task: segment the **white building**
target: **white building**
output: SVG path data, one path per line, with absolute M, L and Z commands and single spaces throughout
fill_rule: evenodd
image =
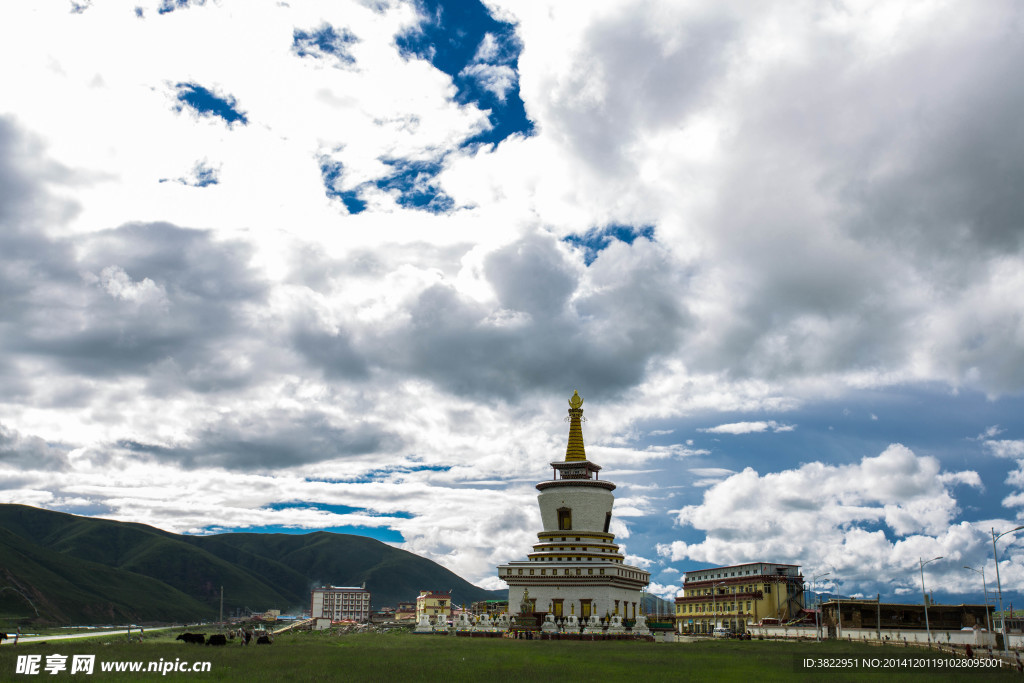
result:
M 509 585 L 509 613 L 518 613 L 526 590 L 534 612 L 553 613 L 557 617 L 576 616 L 582 619 L 594 615 L 601 617 L 618 615 L 625 619 L 634 619 L 641 611 L 641 591 L 649 582 L 649 573 L 637 567 L 626 564 L 610 530 L 615 484 L 599 479 L 600 466 L 587 460 L 582 435 L 582 398 L 575 392 L 569 403 L 570 428 L 565 460 L 551 463 L 554 471 L 552 480 L 537 484 L 543 528 L 527 560 L 509 562 L 498 567 L 499 577 Z
M 371 593 L 365 589 L 365 584 L 361 587 L 322 586 L 312 590 L 310 617 L 315 618 L 328 618 L 334 621 L 349 621 L 364 622 L 369 621 L 371 608 Z

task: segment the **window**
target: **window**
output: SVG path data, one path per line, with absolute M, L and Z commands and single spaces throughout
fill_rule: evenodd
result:
M 610 525 L 611 517 L 611 513 L 610 511 L 606 513 L 606 516 L 603 529 L 604 533 L 608 533 Z
M 557 510 L 558 518 L 558 528 L 561 530 L 572 530 L 571 509 L 569 508 L 560 508 Z

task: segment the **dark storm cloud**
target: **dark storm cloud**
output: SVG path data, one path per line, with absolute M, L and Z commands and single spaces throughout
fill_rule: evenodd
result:
M 265 413 L 249 413 L 224 419 L 193 434 L 191 445 L 156 445 L 127 440 L 116 445 L 134 454 L 147 454 L 155 461 L 166 464 L 173 462 L 188 468 L 214 467 L 242 471 L 274 470 L 385 451 L 391 452 L 401 446 L 400 437 L 375 425 L 355 420 L 344 426 L 336 425 L 326 416 L 317 413 L 281 410 Z
M 722 139 L 721 176 L 715 183 L 718 198 L 703 234 L 712 246 L 701 269 L 715 276 L 728 294 L 727 314 L 711 322 L 704 336 L 688 344 L 687 367 L 780 381 L 846 373 L 937 373 L 945 381 L 974 383 L 987 391 L 1019 391 L 1024 385 L 1024 356 L 1019 344 L 1019 307 L 993 292 L 1003 258 L 1020 258 L 1024 242 L 1024 138 L 1017 114 L 1024 105 L 1024 84 L 1015 75 L 1024 59 L 1020 33 L 980 12 L 964 14 L 962 26 L 938 35 L 901 25 L 892 51 L 880 51 L 817 26 L 810 36 L 809 58 L 789 58 L 766 67 L 758 54 L 740 54 L 729 68 L 752 69 L 763 75 L 735 93 L 735 119 Z
M 39 437 L 21 434 L 17 431 L 0 424 L 0 464 L 12 465 L 21 469 L 32 470 L 62 471 L 68 468 L 69 464 L 67 455 L 68 449 L 61 445 L 49 444 Z
M 148 373 L 157 362 L 171 361 L 185 373 L 211 363 L 223 346 L 242 339 L 248 324 L 244 312 L 246 305 L 263 303 L 266 285 L 249 269 L 250 248 L 240 243 L 215 241 L 210 232 L 184 229 L 165 223 L 129 225 L 64 241 L 34 243 L 33 264 L 53 263 L 55 252 L 64 252 L 66 268 L 47 279 L 34 280 L 16 301 L 7 322 L 19 322 L 0 344 L 8 352 L 52 359 L 71 372 L 88 376 L 105 377 Z
M 559 81 L 541 79 L 550 111 L 546 115 L 554 120 L 574 151 L 594 169 L 604 174 L 629 176 L 633 170 L 633 156 L 629 149 L 641 133 L 677 127 L 709 99 L 726 71 L 739 27 L 736 21 L 713 12 L 679 21 L 667 35 L 664 26 L 653 22 L 641 5 L 628 5 L 590 26 L 583 42 L 584 49 L 574 56 L 573 77 Z
M 344 331 L 327 331 L 312 327 L 298 327 L 293 332 L 291 340 L 295 350 L 304 356 L 311 365 L 322 369 L 325 377 L 332 379 L 364 379 L 368 374 L 365 360 L 354 347 L 349 334 Z
M 16 370 L 19 360 L 54 362 L 53 371 L 92 378 L 149 375 L 158 364 L 173 364 L 179 375 L 171 379 L 165 367 L 154 380 L 168 390 L 167 383 L 203 391 L 252 378 L 225 378 L 222 355 L 229 347 L 234 358 L 246 351 L 245 344 L 254 334 L 245 309 L 265 302 L 266 284 L 250 268 L 251 248 L 239 242 L 214 240 L 212 232 L 186 229 L 163 223 L 133 224 L 91 234 L 64 238 L 48 238 L 39 223 L 46 221 L 59 224 L 75 211 L 48 191 L 47 183 L 68 180 L 68 172 L 47 162 L 43 151 L 6 119 L 0 119 L 0 296 L 0 371 L 8 398 L 33 392 L 31 378 Z M 79 406 L 83 400 L 84 386 L 65 380 L 60 388 L 49 387 L 34 400 L 49 402 L 64 400 Z
M 1024 184 L 1024 138 L 1019 115 L 1024 108 L 1024 85 L 1019 77 L 1024 51 L 1019 34 L 1006 33 L 1001 39 L 968 42 L 940 55 L 922 48 L 895 65 L 895 76 L 880 81 L 886 92 L 893 97 L 911 81 L 917 86 L 902 95 L 903 107 L 893 107 L 892 117 L 899 125 L 892 136 L 879 141 L 889 148 L 879 148 L 869 175 L 850 182 L 845 198 L 858 208 L 848 227 L 868 231 L 883 238 L 912 241 L 914 248 L 933 257 L 945 253 L 962 259 L 964 249 L 984 256 L 1008 251 L 1019 252 L 1024 244 L 1024 197 L 1019 190 Z M 907 161 L 892 164 L 895 157 Z
M 552 246 L 549 238 L 538 235 L 533 235 L 493 252 L 486 260 L 486 274 L 503 307 L 546 318 L 561 312 L 570 296 L 576 288 L 578 275 L 574 272 L 563 254 Z
M 486 260 L 485 271 L 496 291 L 504 311 L 469 300 L 447 285 L 437 284 L 426 289 L 409 308 L 406 323 L 387 332 L 364 352 L 381 367 L 430 379 L 444 389 L 460 395 L 499 395 L 511 400 L 523 393 L 562 389 L 586 378 L 592 396 L 620 393 L 643 381 L 648 362 L 673 349 L 690 320 L 678 296 L 685 284 L 667 256 L 656 244 L 646 242 L 606 249 L 590 268 L 596 287 L 571 300 L 571 296 L 581 285 L 581 274 L 551 235 L 531 235 L 499 250 Z

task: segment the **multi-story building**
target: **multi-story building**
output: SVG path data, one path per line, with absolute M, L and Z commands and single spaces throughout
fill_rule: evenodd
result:
M 712 568 L 685 572 L 682 596 L 675 598 L 677 630 L 681 633 L 712 633 L 716 627 L 726 628 L 734 632 L 744 632 L 750 624 L 757 623 L 766 618 L 777 619 L 781 624 L 797 618 L 803 607 L 803 578 L 797 565 L 756 562 L 732 566 Z
M 536 484 L 543 528 L 527 560 L 509 562 L 498 567 L 499 577 L 509 585 L 509 612 L 519 613 L 525 602 L 532 612 L 550 613 L 559 618 L 574 615 L 580 618 L 614 616 L 633 620 L 640 612 L 641 592 L 649 583 L 649 573 L 638 567 L 626 564 L 610 530 L 615 484 L 597 476 L 601 467 L 586 458 L 582 432 L 582 398 L 575 392 L 569 403 L 570 426 L 565 460 L 552 462 L 553 479 Z
M 492 619 L 503 613 L 508 611 L 508 600 L 485 600 L 471 603 L 471 613 L 477 616 L 485 614 L 489 615 Z
M 364 622 L 369 621 L 371 609 L 371 593 L 365 589 L 365 584 L 361 587 L 354 587 L 324 586 L 313 589 L 311 597 L 311 610 L 310 614 L 312 618 L 328 618 L 334 621 L 349 621 Z
M 451 615 L 451 593 L 442 591 L 422 591 L 416 600 L 416 616 L 417 622 L 422 614 L 427 614 L 433 620 L 439 615 L 444 615 L 444 619 L 449 619 Z
M 399 602 L 395 612 L 395 621 L 410 620 L 416 620 L 416 602 Z

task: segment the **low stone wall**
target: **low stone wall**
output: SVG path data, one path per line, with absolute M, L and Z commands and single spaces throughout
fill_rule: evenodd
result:
M 842 628 L 837 637 L 846 640 L 878 641 L 880 635 L 883 642 L 903 643 L 925 645 L 928 641 L 927 631 L 917 629 L 882 629 L 879 633 L 876 629 L 856 628 Z M 955 645 L 990 646 L 995 648 L 996 642 L 995 633 L 971 630 L 931 630 L 932 643 Z M 752 626 L 747 629 L 753 637 L 792 639 L 813 639 L 817 638 L 815 627 L 794 626 Z M 1014 634 L 1009 637 L 1011 647 L 1024 647 L 1024 635 Z M 828 630 L 822 627 L 820 632 L 822 640 L 828 639 Z

